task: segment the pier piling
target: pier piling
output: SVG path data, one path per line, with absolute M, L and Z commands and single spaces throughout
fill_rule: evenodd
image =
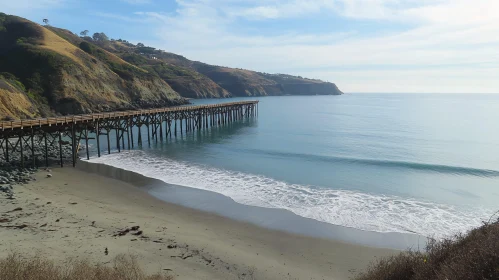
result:
M 178 135 L 178 124 L 181 136 L 190 132 L 206 130 L 256 116 L 258 115 L 258 101 L 235 102 L 209 105 L 187 106 L 142 110 L 91 114 L 30 120 L 8 121 L 0 121 L 0 154 L 8 163 L 13 157 L 14 153 L 19 154 L 21 168 L 25 166 L 25 160 L 31 160 L 34 168 L 41 162 L 37 160 L 37 154 L 45 158 L 45 165 L 49 166 L 49 157 L 55 156 L 49 152 L 49 145 L 58 145 L 58 160 L 62 168 L 64 164 L 63 145 L 71 145 L 72 165 L 76 166 L 80 145 L 80 141 L 84 141 L 86 152 L 86 158 L 90 159 L 89 140 L 95 139 L 96 143 L 97 156 L 101 157 L 101 135 L 106 135 L 108 154 L 111 154 L 111 134 L 114 129 L 117 151 L 135 149 L 135 139 L 140 147 L 142 147 L 142 125 L 146 126 L 148 146 L 153 139 L 156 143 Z M 95 138 L 89 137 L 89 133 L 95 134 Z M 137 136 L 133 135 L 136 128 Z M 26 155 L 27 150 L 32 152 Z

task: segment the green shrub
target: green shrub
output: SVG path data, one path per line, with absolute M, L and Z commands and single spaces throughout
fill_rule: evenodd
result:
M 136 54 L 126 54 L 122 56 L 122 59 L 130 63 L 135 65 L 140 66 L 144 65 L 148 63 L 148 60 L 143 56 Z
M 133 80 L 134 76 L 138 76 L 142 77 L 148 74 L 130 65 L 118 62 L 108 53 L 99 47 L 87 41 L 84 41 L 79 44 L 80 49 L 93 56 L 97 58 L 101 61 L 108 65 L 110 69 L 121 77 L 122 79 L 130 81 Z
M 80 48 L 81 49 L 87 53 L 91 55 L 93 55 L 95 48 L 93 45 L 85 41 L 84 41 L 82 42 L 81 42 L 79 46 Z
M 0 78 L 2 78 L 10 82 L 9 84 L 15 87 L 19 90 L 23 92 L 27 91 L 23 83 L 19 81 L 17 77 L 14 75 L 8 72 L 1 72 L 0 74 Z
M 55 100 L 55 93 L 60 86 L 60 70 L 69 67 L 75 63 L 72 60 L 52 51 L 43 49 L 27 45 L 19 46 L 12 49 L 7 53 L 0 55 L 0 71 L 5 71 L 14 75 L 23 86 L 24 90 L 29 92 L 30 96 L 36 100 L 45 104 L 54 104 Z

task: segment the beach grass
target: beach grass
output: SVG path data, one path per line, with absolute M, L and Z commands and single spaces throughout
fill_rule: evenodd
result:
M 358 276 L 356 280 L 406 280 L 422 280 L 433 279 L 437 280 L 456 279 L 466 279 L 470 280 L 487 279 L 499 279 L 499 219 L 494 222 L 486 222 L 480 227 L 472 230 L 466 234 L 460 234 L 448 239 L 438 240 L 431 240 L 427 246 L 426 251 L 420 251 L 410 250 L 403 252 L 398 255 L 380 259 L 369 266 L 367 270 Z
M 152 275 L 146 275 L 138 264 L 136 257 L 132 255 L 119 255 L 115 257 L 110 266 L 98 265 L 94 265 L 85 259 L 70 259 L 63 264 L 57 264 L 42 254 L 38 254 L 34 256 L 24 256 L 20 253 L 12 252 L 6 257 L 0 260 L 0 280 L 85 280 L 172 280 L 173 276 L 163 275 L 159 273 Z

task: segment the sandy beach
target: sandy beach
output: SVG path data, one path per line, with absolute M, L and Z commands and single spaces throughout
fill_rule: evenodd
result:
M 31 254 L 39 252 L 55 260 L 64 262 L 72 257 L 87 258 L 95 263 L 107 264 L 117 255 L 123 253 L 137 255 L 141 264 L 151 273 L 162 271 L 173 275 L 178 279 L 348 279 L 378 257 L 397 253 L 393 250 L 373 248 L 331 240 L 308 237 L 266 229 L 250 224 L 158 200 L 136 186 L 114 179 L 71 168 L 51 169 L 52 178 L 47 178 L 47 171 L 40 171 L 35 176 L 37 180 L 28 184 L 16 187 L 14 200 L 0 198 L 0 232 L 2 239 L 0 246 L 0 258 L 12 251 Z M 125 231 L 138 226 L 138 230 Z

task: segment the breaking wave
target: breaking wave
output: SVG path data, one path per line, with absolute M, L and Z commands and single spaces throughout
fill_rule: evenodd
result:
M 210 167 L 146 154 L 145 152 L 136 150 L 128 152 L 112 154 L 104 157 L 91 159 L 91 162 L 104 164 L 131 171 L 172 184 L 216 192 L 229 197 L 239 203 L 254 206 L 285 209 L 301 216 L 337 225 L 378 232 L 407 232 L 430 236 L 441 237 L 453 234 L 480 225 L 481 221 L 490 216 L 490 211 L 480 208 L 464 209 L 449 205 L 420 201 L 415 199 L 366 193 L 354 191 L 333 189 L 289 183 L 262 176 Z M 467 168 L 463 169 L 441 166 L 437 168 L 458 172 L 496 174 Z M 407 163 L 412 168 L 428 168 L 424 165 Z M 388 161 L 380 164 L 396 164 Z M 360 161 L 369 164 L 370 160 L 364 160 Z

